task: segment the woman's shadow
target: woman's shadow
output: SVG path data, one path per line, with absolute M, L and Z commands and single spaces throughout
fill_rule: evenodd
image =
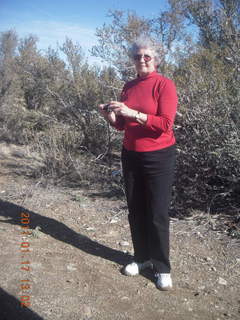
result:
M 17 225 L 22 226 L 21 219 L 21 213 L 29 214 L 29 229 L 35 229 L 38 225 L 43 233 L 47 234 L 56 239 L 71 245 L 79 249 L 88 254 L 94 255 L 113 262 L 119 264 L 121 273 L 123 273 L 123 266 L 133 260 L 133 258 L 130 254 L 111 248 L 92 240 L 88 237 L 74 231 L 64 224 L 52 218 L 42 216 L 21 206 L 15 204 L 7 201 L 0 200 L 0 215 L 9 219 L 5 220 L 0 220 L 0 222 L 13 224 Z M 151 270 L 145 270 L 141 272 L 141 275 L 153 282 L 154 282 L 154 278 L 153 274 Z
M 78 233 L 71 229 L 63 223 L 51 218 L 42 216 L 23 207 L 0 199 L 0 215 L 9 219 L 5 220 L 0 220 L 0 222 L 5 223 L 13 224 L 21 226 L 23 225 L 21 222 L 21 213 L 25 213 L 25 216 L 29 215 L 29 228 L 34 229 L 38 226 L 43 233 L 47 234 L 56 239 L 62 241 L 71 245 L 89 254 L 97 256 L 109 260 L 118 264 L 123 265 L 127 263 L 131 258 L 131 256 L 120 251 L 106 246 L 90 239 L 90 238 L 84 235 Z
M 69 244 L 89 254 L 97 256 L 114 262 L 122 266 L 128 263 L 132 258 L 132 256 L 115 249 L 108 247 L 90 239 L 90 238 L 75 232 L 64 224 L 52 218 L 42 216 L 23 207 L 0 199 L 0 215 L 4 217 L 0 222 L 13 224 L 22 226 L 21 217 L 21 213 L 25 213 L 25 216 L 29 214 L 29 220 L 30 218 L 29 228 L 34 230 L 37 226 L 41 228 L 41 232 L 49 235 L 56 239 Z M 14 318 L 19 319 L 19 315 L 23 319 L 42 319 L 42 318 L 29 309 L 22 310 L 19 304 L 19 301 L 14 298 L 0 288 L 0 297 L 2 301 L 2 311 L 3 320 L 13 319 Z M 151 274 L 147 271 L 141 274 L 150 280 L 152 280 Z

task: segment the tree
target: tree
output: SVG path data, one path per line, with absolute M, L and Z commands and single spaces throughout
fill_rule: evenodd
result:
M 0 89 L 0 99 L 3 99 L 5 95 L 7 95 L 9 91 L 15 77 L 15 65 L 14 60 L 18 43 L 17 33 L 13 30 L 8 30 L 10 31 L 2 32 L 0 35 L 0 84 L 1 82 Z

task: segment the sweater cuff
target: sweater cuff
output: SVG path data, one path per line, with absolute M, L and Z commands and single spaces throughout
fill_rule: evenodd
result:
M 172 125 L 173 125 L 171 120 L 166 117 L 162 116 L 157 116 L 150 114 L 148 114 L 147 117 L 147 121 L 145 125 L 148 128 L 152 130 L 157 131 L 167 132 L 172 130 Z
M 147 114 L 147 120 L 145 124 L 146 127 L 148 128 L 152 128 L 152 123 L 153 115 L 149 114 Z

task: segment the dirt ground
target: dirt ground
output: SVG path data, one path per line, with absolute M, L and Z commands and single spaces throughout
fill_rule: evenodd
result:
M 201 320 L 240 319 L 240 263 L 239 240 L 230 238 L 226 233 L 212 230 L 220 218 L 207 216 L 201 212 L 193 212 L 193 217 L 183 220 L 171 219 L 171 257 L 174 288 L 171 292 L 162 292 L 155 288 L 153 273 L 149 269 L 137 277 L 127 277 L 121 274 L 121 269 L 132 257 L 132 248 L 125 201 L 111 197 L 107 190 L 84 190 L 58 187 L 48 184 L 42 179 L 37 180 L 25 178 L 27 173 L 33 165 L 42 165 L 37 155 L 30 154 L 27 149 L 0 143 L 0 239 L 1 253 L 0 278 L 1 283 L 0 296 L 0 320 L 26 320 L 30 319 L 63 320 L 147 320 Z M 25 302 L 28 307 L 20 307 L 20 301 Z M 28 231 L 28 226 L 31 234 L 22 234 Z

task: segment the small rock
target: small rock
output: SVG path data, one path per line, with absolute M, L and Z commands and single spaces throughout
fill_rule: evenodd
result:
M 227 281 L 224 279 L 220 277 L 219 276 L 218 283 L 222 285 L 227 285 Z
M 67 270 L 72 271 L 78 270 L 77 269 L 77 268 L 75 264 L 69 263 L 71 264 L 67 265 Z
M 113 218 L 110 220 L 110 224 L 113 224 L 118 222 L 121 220 L 118 218 Z
M 97 230 L 93 227 L 87 227 L 86 230 L 89 231 L 94 231 Z
M 217 271 L 215 267 L 211 267 L 211 270 L 215 272 Z
M 123 247 L 125 246 L 129 246 L 129 242 L 127 241 L 121 241 L 120 240 L 119 245 Z
M 224 314 L 225 317 L 230 317 L 230 314 L 226 312 Z
M 208 262 L 212 262 L 212 259 L 209 257 L 205 257 L 204 260 Z
M 150 288 L 155 288 L 155 284 L 153 282 L 149 282 L 145 284 L 145 287 Z
M 86 282 L 83 286 L 83 287 L 84 290 L 88 290 L 89 288 L 89 286 Z

